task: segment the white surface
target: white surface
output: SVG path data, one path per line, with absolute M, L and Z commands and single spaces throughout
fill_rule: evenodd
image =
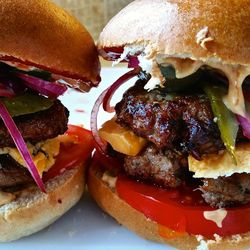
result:
M 174 249 L 163 245 L 157 244 L 141 239 L 118 224 L 111 218 L 100 210 L 87 193 L 82 200 L 66 214 L 55 223 L 42 231 L 31 236 L 10 243 L 0 244 L 0 249 L 9 250 L 13 249 L 18 250 L 58 250 L 56 249 L 65 250 L 87 249 L 90 250 L 120 250 L 127 249 L 160 250 L 162 249 L 167 250 Z M 112 69 L 104 68 L 102 74 L 103 81 L 98 89 L 93 89 L 89 94 L 80 94 L 73 91 L 66 93 L 62 99 L 71 112 L 70 121 L 71 124 L 83 124 L 89 129 L 89 122 L 90 110 L 101 91 L 107 87 L 126 71 L 128 69 L 118 68 Z M 101 118 L 102 122 L 107 117 L 102 114 Z M 84 110 L 84 112 L 76 112 L 77 109 Z M 136 80 L 132 80 L 131 84 Z M 121 94 L 122 90 L 119 91 Z

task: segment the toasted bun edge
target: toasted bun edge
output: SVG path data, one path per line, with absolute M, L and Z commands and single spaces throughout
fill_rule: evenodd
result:
M 173 0 L 136 0 L 130 4 L 113 17 L 103 30 L 99 37 L 98 46 L 99 50 L 109 50 L 109 48 L 122 48 L 127 45 L 140 46 L 148 47 L 151 55 L 160 54 L 180 58 L 189 58 L 202 61 L 211 60 L 231 64 L 249 65 L 250 61 L 250 27 L 248 21 L 250 18 L 250 9 L 248 0 L 233 1 L 233 3 L 229 0 L 224 1 L 208 0 L 210 1 L 194 0 L 181 1 Z
M 92 37 L 82 24 L 74 17 L 53 3 L 47 0 L 34 1 L 32 0 L 23 1 L 15 0 L 0 0 L 1 15 L 0 16 L 0 31 L 2 35 L 0 41 L 0 60 L 4 60 L 17 61 L 56 73 L 63 76 L 86 82 L 87 85 L 91 85 L 97 86 L 100 80 L 100 64 L 96 47 Z
M 146 239 L 157 242 L 161 243 L 168 244 L 179 249 L 196 249 L 200 244 L 197 240 L 195 236 L 189 235 L 181 236 L 177 238 L 173 238 L 169 239 L 161 237 L 159 233 L 159 227 L 157 223 L 151 220 L 125 202 L 124 200 L 120 199 L 116 191 L 109 187 L 101 178 L 103 173 L 101 169 L 101 164 L 93 161 L 91 165 L 88 170 L 87 177 L 87 181 L 88 189 L 90 193 L 99 206 L 107 213 L 117 220 L 118 223 L 126 227 L 140 236 Z M 228 250 L 237 248 L 238 249 L 247 249 L 250 245 L 250 232 L 239 236 L 240 240 L 235 240 L 229 237 L 224 238 L 217 242 L 214 241 L 209 243 L 209 249 L 228 249 Z
M 45 186 L 47 193 L 43 193 L 36 187 L 22 191 L 20 197 L 10 203 L 0 207 L 0 226 L 1 230 L 0 235 L 0 242 L 5 242 L 12 241 L 39 231 L 51 224 L 69 210 L 74 205 L 79 201 L 83 193 L 85 184 L 84 171 L 85 167 L 82 164 L 72 169 L 66 171 L 62 174 L 48 181 Z

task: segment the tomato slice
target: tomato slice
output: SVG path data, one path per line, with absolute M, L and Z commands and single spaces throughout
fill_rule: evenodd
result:
M 201 196 L 201 192 L 190 187 L 183 186 L 183 187 L 176 189 L 168 190 L 135 181 L 123 175 L 119 175 L 116 184 L 116 189 L 119 196 L 134 208 L 142 213 L 147 217 L 163 226 L 177 232 L 186 232 L 193 235 L 201 235 L 207 238 L 213 238 L 215 234 L 222 236 L 229 236 L 250 231 L 250 205 L 224 209 L 216 209 L 206 205 Z M 206 217 L 204 216 L 208 214 L 213 217 L 217 214 L 217 220 Z
M 54 165 L 43 175 L 43 181 L 46 181 L 60 174 L 67 169 L 70 169 L 76 166 L 85 161 L 90 157 L 92 152 L 94 148 L 94 142 L 91 131 L 85 129 L 81 127 L 73 125 L 68 125 L 68 129 L 65 134 L 72 138 L 70 140 L 66 141 L 60 145 L 60 154 L 56 157 L 56 161 Z

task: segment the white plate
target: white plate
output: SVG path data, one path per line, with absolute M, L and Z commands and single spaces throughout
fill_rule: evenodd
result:
M 82 200 L 73 208 L 55 223 L 47 228 L 38 233 L 14 242 L 1 244 L 0 249 L 9 250 L 13 249 L 18 250 L 69 250 L 84 249 L 93 250 L 97 249 L 104 250 L 141 249 L 146 250 L 161 249 L 167 250 L 174 249 L 160 244 L 153 243 L 140 238 L 135 235 L 116 223 L 113 219 L 101 211 L 87 193 Z M 82 124 L 89 129 L 90 118 L 89 120 L 91 108 L 101 91 L 107 87 L 128 69 L 120 68 L 111 69 L 109 68 L 104 68 L 102 74 L 103 81 L 98 89 L 93 89 L 89 94 L 81 94 L 71 90 L 66 93 L 62 98 L 63 103 L 68 107 L 71 112 L 70 119 L 70 124 Z M 100 125 L 109 116 L 101 113 Z M 118 100 L 123 90 L 119 90 L 120 94 L 114 99 Z M 134 83 L 133 80 L 129 82 Z

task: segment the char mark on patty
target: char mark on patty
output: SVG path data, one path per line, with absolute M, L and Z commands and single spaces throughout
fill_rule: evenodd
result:
M 209 100 L 206 96 L 201 94 L 197 95 L 176 96 L 170 99 L 166 93 L 159 89 L 148 91 L 144 89 L 144 83 L 139 80 L 134 87 L 130 88 L 124 95 L 122 100 L 116 106 L 117 122 L 121 125 L 131 128 L 137 135 L 145 138 L 156 145 L 160 149 L 172 149 L 181 150 L 192 155 L 199 160 L 203 154 L 216 153 L 224 147 L 217 124 L 214 121 L 214 117 Z
M 220 136 L 220 132 L 216 123 L 209 100 L 204 94 L 200 93 L 172 96 L 167 95 L 162 89 L 155 89 L 148 92 L 144 88 L 145 82 L 139 80 L 134 87 L 130 88 L 124 95 L 122 100 L 116 106 L 116 111 L 117 121 L 120 125 L 132 129 L 136 135 L 146 138 L 150 142 L 145 150 L 135 157 L 125 156 L 123 168 L 126 174 L 142 181 L 150 182 L 156 185 L 167 188 L 175 188 L 190 181 L 199 188 L 204 199 L 211 206 L 220 208 L 247 204 L 250 203 L 250 174 L 235 174 L 229 177 L 220 177 L 216 179 L 201 179 L 189 178 L 193 175 L 188 170 L 187 156 L 191 154 L 200 161 L 203 154 L 217 153 L 221 150 L 225 148 Z M 238 141 L 245 140 L 240 129 L 237 138 Z
M 46 110 L 27 115 L 25 115 L 14 118 L 14 120 L 25 141 L 28 141 L 34 143 L 51 138 L 53 138 L 60 134 L 62 134 L 67 130 L 67 126 L 69 113 L 68 111 L 59 100 L 56 100 L 53 105 L 53 106 Z M 7 129 L 1 120 L 0 122 L 0 147 L 16 147 Z

